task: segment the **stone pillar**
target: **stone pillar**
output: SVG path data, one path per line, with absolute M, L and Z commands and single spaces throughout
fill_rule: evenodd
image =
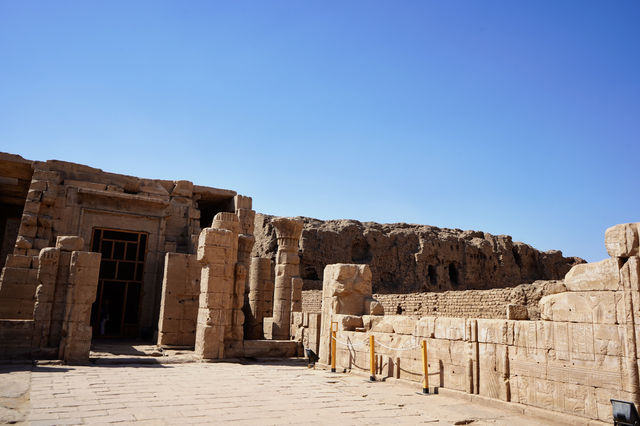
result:
M 271 280 L 271 260 L 267 258 L 252 257 L 251 262 L 249 276 L 248 310 L 245 319 L 245 338 L 251 340 L 263 339 L 263 319 L 265 316 L 265 290 Z M 272 296 L 268 299 L 272 302 Z
M 290 336 L 292 278 L 299 276 L 299 262 L 298 249 L 299 239 L 302 233 L 303 223 L 301 219 L 277 218 L 272 222 L 276 230 L 278 245 L 277 259 L 275 270 L 274 304 L 273 311 L 273 330 L 272 335 L 274 340 L 289 340 Z
M 214 218 L 212 227 L 203 229 L 199 238 L 197 258 L 202 265 L 199 307 L 198 311 L 195 348 L 195 353 L 202 358 L 209 359 L 218 359 L 224 357 L 225 337 L 230 336 L 233 322 L 233 298 L 235 286 L 238 240 L 238 220 L 236 215 L 232 213 L 218 213 Z
M 243 326 L 245 318 L 244 310 L 246 305 L 248 306 L 249 273 L 251 253 L 255 241 L 253 235 L 242 234 L 238 238 L 238 263 L 235 290 L 234 293 L 234 325 L 233 340 L 243 340 L 244 333 Z
M 36 350 L 45 347 L 53 346 L 49 339 L 51 326 L 54 298 L 57 280 L 58 266 L 60 258 L 60 248 L 49 247 L 41 250 L 38 261 L 38 268 L 37 279 L 39 284 L 36 291 L 36 301 L 34 309 L 34 325 L 33 346 Z
M 69 278 L 62 331 L 62 337 L 59 348 L 59 358 L 67 362 L 88 361 L 92 335 L 92 329 L 90 325 L 91 309 L 96 297 L 101 257 L 100 253 L 73 251 L 71 255 L 71 260 L 69 270 Z
M 292 280 L 292 289 L 291 298 L 292 302 L 291 305 L 291 313 L 298 312 L 302 312 L 302 294 L 303 282 L 302 278 L 298 277 L 294 277 Z
M 194 254 L 172 253 L 166 253 L 158 328 L 158 346 L 194 346 L 200 288 L 201 268 Z
M 328 365 L 330 348 L 330 326 L 332 320 L 337 320 L 339 315 L 359 316 L 366 315 L 384 315 L 384 309 L 382 305 L 372 298 L 372 274 L 368 265 L 360 264 L 334 264 L 325 266 L 323 277 L 322 312 L 319 349 L 320 362 Z

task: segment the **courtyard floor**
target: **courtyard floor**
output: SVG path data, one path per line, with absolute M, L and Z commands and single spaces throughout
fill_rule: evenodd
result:
M 154 363 L 140 364 L 100 364 L 85 366 L 46 365 L 40 366 L 0 365 L 0 423 L 27 423 L 32 425 L 103 424 L 118 422 L 155 425 L 170 424 L 206 424 L 231 423 L 251 425 L 294 424 L 441 424 L 504 425 L 561 424 L 558 419 L 551 421 L 445 394 L 419 395 L 420 385 L 394 381 L 370 383 L 365 376 L 335 373 L 307 368 L 301 360 L 266 360 L 252 361 L 236 360 L 227 362 L 205 363 L 193 362 L 169 364 Z

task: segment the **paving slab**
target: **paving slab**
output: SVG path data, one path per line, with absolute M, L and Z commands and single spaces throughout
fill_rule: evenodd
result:
M 54 365 L 0 369 L 0 402 L 4 401 L 2 422 L 28 422 L 33 425 L 92 424 L 138 424 L 142 425 L 203 424 L 277 425 L 294 424 L 324 425 L 337 423 L 342 425 L 423 424 L 453 425 L 458 424 L 485 425 L 555 425 L 563 423 L 524 415 L 520 413 L 448 395 L 419 395 L 420 385 L 398 381 L 370 382 L 360 375 L 331 373 L 325 370 L 307 368 L 300 360 L 260 360 L 254 361 L 240 360 L 210 363 L 200 362 L 161 364 L 103 364 L 80 366 Z

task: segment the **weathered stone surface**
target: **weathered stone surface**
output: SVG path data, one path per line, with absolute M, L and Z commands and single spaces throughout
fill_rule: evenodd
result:
M 639 223 L 627 223 L 625 224 L 618 224 L 607 229 L 605 233 L 605 244 L 608 254 L 612 257 L 623 257 L 636 256 L 638 255 L 639 241 L 638 229 Z
M 526 305 L 508 304 L 506 307 L 506 318 L 510 320 L 525 320 L 529 319 L 528 310 Z
M 577 258 L 566 258 L 558 251 L 540 252 L 525 244 L 512 241 L 510 236 L 496 236 L 482 232 L 440 228 L 419 225 L 363 223 L 351 220 L 322 221 L 303 217 L 304 225 L 301 240 L 300 272 L 305 284 L 304 289 L 320 289 L 325 265 L 340 263 L 369 263 L 373 276 L 373 292 L 378 293 L 403 293 L 423 291 L 478 289 L 509 286 L 541 279 L 561 279 L 575 263 L 585 262 Z M 277 248 L 272 216 L 257 214 L 255 220 L 256 242 L 252 256 L 275 258 Z
M 162 298 L 160 308 L 160 317 L 158 325 L 158 346 L 194 346 L 199 301 L 202 300 L 205 306 L 215 306 L 216 301 L 221 301 L 222 297 L 213 296 L 214 300 L 209 300 L 210 293 L 200 294 L 201 265 L 197 261 L 195 255 L 176 253 L 167 253 L 165 257 Z M 231 301 L 226 301 L 227 306 Z
M 56 248 L 66 251 L 78 251 L 83 250 L 84 244 L 84 239 L 78 236 L 58 236 L 56 240 Z
M 611 324 L 617 324 L 615 292 L 606 291 L 586 291 L 584 292 L 566 292 L 543 297 L 540 301 L 541 316 L 543 320 L 584 323 Z
M 302 221 L 297 219 L 283 218 L 276 218 L 273 222 L 276 229 L 278 248 L 275 271 L 274 297 L 273 318 L 273 338 L 287 340 L 290 336 L 290 318 L 292 306 L 292 302 L 293 288 L 292 279 L 299 276 L 298 243 L 302 229 Z M 301 309 L 301 286 L 298 285 L 295 292 L 298 299 L 299 308 Z
M 371 271 L 367 265 L 349 264 L 337 264 L 335 265 L 327 265 L 325 269 L 323 289 L 321 334 L 320 357 L 321 362 L 328 363 L 329 355 L 329 347 L 323 343 L 329 339 L 331 323 L 337 315 L 348 315 L 360 317 L 369 313 L 371 306 Z M 364 323 L 360 322 L 357 327 L 363 327 Z
M 640 257 L 637 256 L 629 257 L 620 270 L 620 278 L 624 289 L 636 292 L 640 291 Z M 638 305 L 637 308 L 640 308 Z
M 350 315 L 338 315 L 333 315 L 333 320 L 338 323 L 338 330 L 347 331 L 355 331 L 356 328 L 364 327 L 363 320 L 362 316 Z
M 617 290 L 620 288 L 619 273 L 619 262 L 615 257 L 597 262 L 576 265 L 565 275 L 565 285 L 568 291 L 587 291 L 610 290 Z

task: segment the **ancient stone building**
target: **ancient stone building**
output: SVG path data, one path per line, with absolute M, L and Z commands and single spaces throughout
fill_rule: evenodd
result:
M 60 279 L 66 283 L 49 288 L 45 285 L 42 295 L 35 291 L 46 282 L 47 271 L 43 268 L 51 255 L 44 255 L 43 249 L 54 248 L 60 236 L 75 236 L 80 245 L 73 248 L 73 253 L 92 252 L 100 254 L 96 288 L 89 306 L 93 336 L 140 337 L 152 338 L 157 330 L 161 303 L 163 274 L 166 253 L 195 254 L 201 229 L 211 226 L 214 216 L 221 212 L 242 216 L 249 225 L 240 231 L 242 235 L 253 230 L 253 215 L 250 198 L 239 195 L 234 191 L 195 185 L 191 182 L 145 179 L 110 173 L 86 166 L 54 160 L 43 162 L 26 160 L 16 155 L 0 153 L 0 293 L 0 319 L 28 321 L 24 324 L 10 323 L 15 336 L 21 334 L 20 328 L 33 329 L 34 310 L 41 295 L 41 307 L 52 302 L 54 307 L 45 316 L 60 318 L 65 306 L 77 303 L 73 296 L 67 301 L 63 295 L 71 294 L 66 277 Z M 250 247 L 243 254 L 248 268 Z M 67 267 L 74 261 L 64 259 Z M 60 271 L 54 270 L 51 274 L 60 276 Z M 253 240 L 250 234 L 244 238 Z M 51 340 L 48 345 L 58 344 Z

